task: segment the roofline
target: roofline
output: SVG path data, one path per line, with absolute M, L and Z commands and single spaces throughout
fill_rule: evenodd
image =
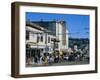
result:
M 26 21 L 26 26 L 30 26 L 31 27 L 42 31 L 46 31 L 50 32 L 50 31 L 44 28 L 43 27 L 31 22 Z

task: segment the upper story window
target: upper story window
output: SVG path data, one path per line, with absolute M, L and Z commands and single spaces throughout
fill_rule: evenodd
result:
M 39 38 L 41 37 L 37 36 L 37 43 L 39 43 Z
M 43 35 L 41 35 L 41 42 L 43 42 Z
M 29 31 L 26 31 L 26 40 L 29 40 Z
M 50 37 L 48 37 L 48 43 L 50 43 Z

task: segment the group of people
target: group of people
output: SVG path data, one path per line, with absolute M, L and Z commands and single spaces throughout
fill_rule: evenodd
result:
M 89 50 L 87 49 L 73 49 L 73 50 L 70 48 L 64 51 L 63 50 L 59 51 L 54 51 L 54 52 L 50 54 L 51 53 L 44 53 L 40 55 L 30 56 L 32 57 L 28 58 L 27 63 L 29 65 L 52 65 L 54 63 L 60 63 L 66 61 L 70 61 L 68 62 L 73 61 L 78 61 L 89 60 Z

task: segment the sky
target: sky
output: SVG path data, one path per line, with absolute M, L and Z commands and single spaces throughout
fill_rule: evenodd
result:
M 89 38 L 89 30 L 90 16 L 88 15 L 84 15 L 76 14 L 78 15 L 74 14 L 60 14 L 46 13 L 40 13 L 26 12 L 26 20 L 35 21 L 41 21 L 41 19 L 44 21 L 50 21 L 54 20 L 59 21 L 64 20 L 66 23 L 66 27 L 68 30 L 69 37 L 74 38 Z

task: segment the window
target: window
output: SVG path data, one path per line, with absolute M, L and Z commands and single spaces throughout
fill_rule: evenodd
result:
M 50 37 L 48 37 L 48 43 L 50 43 Z
M 37 36 L 37 43 L 39 43 L 39 36 Z
M 29 40 L 29 31 L 26 31 L 26 40 Z
M 41 36 L 41 42 L 43 42 L 43 36 Z

